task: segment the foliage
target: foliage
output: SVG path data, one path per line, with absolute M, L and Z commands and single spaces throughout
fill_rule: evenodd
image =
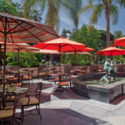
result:
M 78 30 L 79 16 L 78 12 L 79 12 L 82 6 L 82 0 L 65 0 L 64 3 L 66 6 L 66 8 L 64 5 L 64 7 L 66 10 L 66 12 L 69 18 L 70 18 L 74 25 L 77 30 Z
M 39 65 L 39 63 L 37 62 L 26 62 L 28 63 L 19 62 L 19 66 L 22 67 L 38 67 Z M 10 62 L 6 65 L 17 66 L 18 64 L 18 62 Z
M 29 18 L 36 21 L 41 22 L 42 20 L 41 15 L 43 14 L 40 13 L 40 9 L 39 11 L 35 9 L 33 9 L 30 14 Z
M 73 40 L 84 44 L 88 47 L 94 48 L 97 52 L 99 44 L 99 40 L 100 36 L 99 33 L 97 29 L 93 27 L 90 28 L 93 30 L 89 31 L 88 32 L 88 28 L 87 25 L 83 25 L 80 30 L 79 30 L 75 32 L 74 32 L 73 36 L 75 36 L 71 39 Z
M 0 12 L 6 12 L 6 11 L 10 14 L 14 15 L 18 15 L 18 11 L 12 2 L 12 0 L 0 0 Z
M 115 39 L 121 38 L 122 36 L 122 31 L 115 31 L 114 34 Z
M 22 67 L 34 67 L 35 65 L 35 67 L 39 66 L 40 63 L 39 62 L 35 62 L 39 60 L 40 62 L 43 58 L 42 57 L 44 56 L 39 57 L 41 56 L 38 54 L 32 53 L 22 52 L 24 53 L 19 53 L 19 65 Z M 8 66 L 9 65 L 18 65 L 18 60 L 17 62 L 18 57 L 18 53 L 15 53 L 7 52 L 6 56 L 7 55 Z
M 106 37 L 107 35 L 106 40 L 106 45 L 107 47 L 110 46 L 110 16 L 112 20 L 113 25 L 114 24 L 117 24 L 118 20 L 119 12 L 118 6 L 116 6 L 116 4 L 120 4 L 124 6 L 125 5 L 125 1 L 123 0 L 97 0 L 95 3 L 95 0 L 89 0 L 87 5 L 84 5 L 81 10 L 80 13 L 84 12 L 85 11 L 92 11 L 91 18 L 90 16 L 90 20 L 89 24 L 91 29 L 91 25 L 95 24 L 101 16 L 103 11 L 105 12 L 106 22 L 107 25 L 106 26 L 107 32 Z
M 56 66 L 59 66 L 60 64 L 61 63 L 56 63 Z
M 125 62 L 125 59 L 123 55 L 118 55 L 120 56 L 114 56 L 113 59 L 116 63 L 117 64 L 119 64 Z
M 98 30 L 98 31 L 100 35 L 100 40 L 99 38 L 100 45 L 99 43 L 99 48 L 104 49 L 102 48 L 106 48 L 106 31 L 104 30 Z M 111 42 L 110 44 L 111 46 L 114 41 L 114 36 L 111 32 L 110 35 L 110 40 Z

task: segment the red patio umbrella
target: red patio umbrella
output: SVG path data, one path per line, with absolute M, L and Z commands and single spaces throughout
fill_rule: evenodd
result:
M 35 21 L 26 19 L 11 15 L 7 13 L 0 13 L 0 41 L 5 43 L 4 46 L 4 84 L 5 82 L 5 72 L 6 64 L 5 66 L 6 58 L 6 44 L 7 42 L 12 43 L 34 43 L 45 42 L 49 40 L 55 39 L 59 37 L 57 33 L 56 33 L 52 27 L 44 24 L 39 23 Z M 3 92 L 5 89 L 5 84 L 3 87 Z
M 125 54 L 125 50 L 123 49 L 118 48 L 114 47 L 108 47 L 108 48 L 101 50 L 95 53 L 99 55 L 109 56 L 113 57 L 112 56 L 124 55 Z
M 69 40 L 65 38 L 62 37 L 45 43 L 40 43 L 32 47 L 40 48 L 39 49 L 54 50 L 58 50 L 56 51 L 60 52 L 60 72 L 61 70 L 61 52 L 67 52 L 65 51 L 69 52 L 68 51 L 80 50 L 83 51 L 81 50 L 87 47 L 83 44 L 76 42 L 75 42 L 71 40 Z
M 16 43 L 18 44 L 7 43 L 6 47 L 6 51 L 9 52 L 17 52 L 18 54 L 18 83 L 19 81 L 20 72 L 19 67 L 19 53 L 22 52 L 29 52 L 38 51 L 39 49 L 32 47 L 28 44 L 24 43 Z M 4 51 L 4 47 L 0 48 L 3 50 L 1 51 Z
M 87 47 L 85 48 L 84 48 L 80 50 L 81 49 L 77 50 L 79 49 L 73 50 L 71 50 L 63 51 L 64 54 L 66 51 L 67 54 L 72 52 L 73 53 L 75 54 L 75 67 L 76 65 L 76 55 L 77 53 L 81 54 L 79 53 L 83 54 L 81 53 L 85 54 L 82 52 L 94 51 L 94 49 L 92 48 Z
M 121 37 L 123 38 L 115 39 L 115 40 L 113 44 L 115 46 L 120 46 L 125 47 L 125 37 Z
M 64 50 L 65 51 L 73 50 L 71 51 L 76 50 L 81 50 L 87 47 L 83 44 L 76 42 L 75 42 L 71 40 L 69 40 L 65 38 L 61 37 L 61 38 L 56 39 L 48 42 L 35 45 L 34 47 L 41 49 L 52 50 L 58 50 L 56 51 L 60 52 L 60 67 L 59 71 L 61 72 L 61 54 Z M 60 84 L 61 79 L 61 75 L 59 75 L 59 82 Z M 59 91 L 61 87 L 62 88 L 59 84 L 59 88 L 58 87 Z

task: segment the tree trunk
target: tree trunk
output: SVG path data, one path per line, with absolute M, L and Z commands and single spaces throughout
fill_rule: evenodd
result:
M 91 64 L 93 64 L 93 62 L 94 54 L 92 52 L 91 60 Z
M 54 66 L 54 54 L 51 54 L 50 57 L 50 61 L 52 66 Z
M 106 10 L 106 16 L 105 14 L 106 18 L 106 47 L 109 47 L 110 45 L 110 8 L 108 6 Z
M 2 73 L 2 54 L 1 47 L 1 43 L 0 45 L 0 73 Z

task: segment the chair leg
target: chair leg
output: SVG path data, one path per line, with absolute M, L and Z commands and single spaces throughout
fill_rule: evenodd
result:
M 42 118 L 40 110 L 40 106 L 38 104 L 39 113 L 41 120 Z
M 21 106 L 21 119 L 23 123 L 24 120 L 24 106 Z
M 12 125 L 15 125 L 15 121 L 13 120 L 15 120 L 15 116 L 13 116 L 12 119 Z
M 4 124 L 4 118 L 2 121 L 2 125 Z

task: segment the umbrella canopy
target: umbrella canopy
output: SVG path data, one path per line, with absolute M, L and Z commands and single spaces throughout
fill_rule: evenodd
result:
M 76 42 L 75 42 L 71 40 L 69 40 L 65 38 L 61 37 L 62 38 L 57 38 L 59 39 L 52 40 L 48 42 L 35 45 L 34 47 L 41 49 L 54 50 L 56 50 L 60 52 L 60 73 L 61 71 L 61 52 L 66 51 L 64 52 L 71 50 L 80 50 L 84 48 L 85 48 L 87 47 L 83 44 Z M 61 75 L 59 78 L 60 80 L 58 81 L 61 81 Z
M 0 13 L 0 41 L 5 43 L 4 48 L 4 84 L 5 82 L 5 77 L 6 61 L 6 43 L 32 43 L 45 42 L 49 40 L 55 39 L 59 37 L 57 33 L 55 32 L 53 28 L 47 25 L 42 24 L 35 21 L 30 20 L 26 19 L 11 15 L 7 13 Z M 3 87 L 3 91 L 5 91 L 5 84 Z
M 87 52 L 78 52 L 75 54 L 82 54 L 85 55 L 83 54 L 88 55 L 92 53 Z M 74 54 L 74 52 L 67 52 L 64 54 Z
M 93 51 L 95 49 L 86 47 L 82 49 L 80 50 L 81 49 L 77 50 L 79 49 L 73 50 L 63 51 L 66 52 L 67 54 L 70 53 L 68 54 L 73 53 L 75 54 L 75 67 L 76 65 L 76 54 L 81 53 L 81 54 L 85 54 L 85 52 L 89 51 Z
M 103 56 L 107 55 L 105 56 L 111 56 L 124 55 L 125 54 L 125 50 L 123 49 L 118 48 L 114 47 L 108 47 L 108 48 L 101 50 L 95 53 L 99 55 L 105 55 Z
M 81 53 L 89 51 L 94 51 L 95 49 L 87 47 L 80 49 L 69 50 L 65 51 L 63 51 L 63 53 L 67 52 L 65 53 L 75 53 L 73 54 L 77 53 Z
M 54 50 L 47 50 L 41 49 L 38 51 L 33 51 L 33 53 L 37 53 L 46 54 L 60 54 L 58 51 Z M 34 46 L 34 48 L 35 48 L 35 47 Z
M 0 41 L 3 42 L 4 42 L 4 34 L 6 31 L 6 37 L 8 42 L 13 43 L 35 43 L 44 42 L 54 39 L 59 38 L 58 34 L 57 34 L 51 26 L 44 24 L 42 24 L 38 22 L 31 20 L 15 16 L 11 15 L 7 13 L 0 13 Z M 6 25 L 6 29 L 5 27 Z
M 45 43 L 41 43 L 34 46 L 32 46 L 40 49 L 52 50 L 56 50 L 60 52 L 65 52 L 70 50 L 74 51 L 72 50 L 81 50 L 86 47 L 85 45 L 77 42 L 75 42 L 71 40 L 69 40 L 65 38 L 62 37 Z
M 6 46 L 6 51 L 9 52 L 18 52 L 18 83 L 19 81 L 20 72 L 19 69 L 19 52 L 29 52 L 38 51 L 39 49 L 32 47 L 29 45 L 25 43 L 11 44 L 13 43 L 7 43 Z M 1 51 L 4 51 L 4 46 L 2 46 L 1 49 Z
M 115 40 L 113 45 L 116 46 L 120 46 L 125 47 L 125 37 L 123 37 Z

